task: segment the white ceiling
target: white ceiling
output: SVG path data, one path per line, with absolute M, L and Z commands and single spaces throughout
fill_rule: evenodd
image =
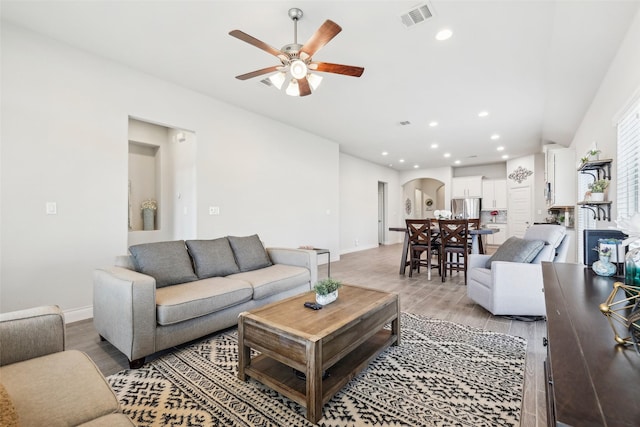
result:
M 68 1 L 1 1 L 2 19 L 174 83 L 338 142 L 342 152 L 399 170 L 453 165 L 456 159 L 463 166 L 500 162 L 503 153 L 513 158 L 540 151 L 540 145 L 551 141 L 568 146 L 640 4 L 640 0 L 562 1 L 477 1 L 429 0 L 434 17 L 407 30 L 402 24 L 399 16 L 423 1 Z M 231 29 L 241 30 L 277 48 L 293 42 L 293 24 L 286 13 L 290 7 L 300 7 L 305 14 L 298 26 L 299 43 L 304 43 L 327 18 L 337 22 L 344 30 L 315 55 L 314 60 L 366 67 L 362 78 L 323 73 L 324 81 L 314 94 L 302 98 L 292 97 L 260 83 L 260 78 L 240 82 L 234 76 L 280 63 L 276 58 L 227 34 Z M 445 27 L 453 29 L 453 38 L 441 43 L 434 39 L 436 32 Z M 481 109 L 491 113 L 481 120 L 477 115 Z M 493 132 L 502 136 L 496 142 L 489 139 Z M 433 119 L 440 124 L 434 128 L 428 126 Z M 404 120 L 412 122 L 407 127 L 399 124 Z M 433 142 L 440 144 L 438 149 L 429 148 Z

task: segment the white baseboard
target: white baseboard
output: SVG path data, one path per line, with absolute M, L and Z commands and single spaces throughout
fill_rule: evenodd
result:
M 93 306 L 87 306 L 81 308 L 66 310 L 63 311 L 65 319 L 65 323 L 71 323 L 79 321 L 93 318 Z
M 344 249 L 340 251 L 341 255 L 354 252 L 358 252 L 363 250 L 374 249 L 372 248 L 377 248 L 380 246 L 377 244 L 374 245 L 353 247 L 349 249 Z

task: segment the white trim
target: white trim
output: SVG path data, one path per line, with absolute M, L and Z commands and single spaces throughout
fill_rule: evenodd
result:
M 619 123 L 628 113 L 630 109 L 634 106 L 636 102 L 640 101 L 640 87 L 638 87 L 627 101 L 624 103 L 622 108 L 618 110 L 618 112 L 613 116 L 612 121 L 612 126 L 617 127 Z
M 69 310 L 64 310 L 63 312 L 66 324 L 71 323 L 79 321 L 93 318 L 93 305 Z

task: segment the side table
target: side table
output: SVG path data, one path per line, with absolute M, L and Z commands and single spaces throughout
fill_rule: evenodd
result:
M 328 276 L 330 279 L 330 253 L 329 249 L 315 248 L 312 249 L 315 251 L 316 251 L 317 255 L 327 254 L 328 260 Z

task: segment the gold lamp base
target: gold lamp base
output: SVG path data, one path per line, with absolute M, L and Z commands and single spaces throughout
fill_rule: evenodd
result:
M 632 345 L 637 344 L 634 339 L 640 329 L 640 318 L 636 312 L 632 312 L 633 309 L 640 305 L 640 287 L 636 286 L 626 285 L 620 282 L 615 282 L 611 293 L 605 302 L 599 305 L 599 309 L 607 318 L 614 333 L 614 339 L 617 344 L 625 345 Z M 622 337 L 618 332 L 617 325 L 622 325 L 626 331 L 624 334 L 630 333 L 631 336 Z M 616 300 L 616 296 L 621 291 L 626 298 Z

